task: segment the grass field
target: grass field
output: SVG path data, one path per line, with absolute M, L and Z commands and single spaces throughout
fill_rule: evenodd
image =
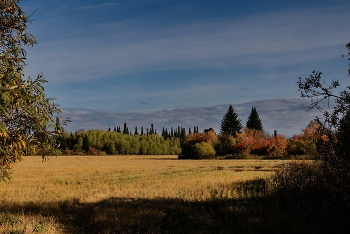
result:
M 268 177 L 286 161 L 278 160 L 177 160 L 177 156 L 61 156 L 49 158 L 47 162 L 42 162 L 40 157 L 26 157 L 14 167 L 11 181 L 1 184 L 0 193 L 0 233 L 7 233 L 221 233 L 229 233 L 232 228 L 242 221 L 249 223 L 259 223 L 259 219 L 252 217 L 245 219 L 244 204 L 238 203 L 242 196 L 242 190 L 236 189 L 235 184 L 249 180 L 257 180 Z M 241 226 L 241 231 L 245 231 L 245 226 Z M 236 220 L 229 220 L 232 215 Z M 235 218 L 239 213 L 241 218 Z

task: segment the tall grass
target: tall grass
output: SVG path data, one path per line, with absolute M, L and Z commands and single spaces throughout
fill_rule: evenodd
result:
M 181 223 L 186 219 L 189 225 L 192 218 L 199 226 L 194 227 L 194 231 L 213 217 L 221 209 L 216 205 L 210 205 L 222 201 L 230 201 L 248 194 L 244 182 L 258 178 L 265 178 L 272 174 L 284 162 L 279 160 L 270 161 L 256 160 L 178 160 L 175 156 L 62 156 L 50 158 L 47 162 L 42 162 L 40 157 L 26 157 L 14 167 L 12 178 L 9 182 L 1 184 L 0 193 L 1 204 L 0 209 L 0 233 L 134 233 L 139 228 L 139 232 L 158 233 L 164 233 L 164 230 Z M 211 220 L 211 225 L 215 226 L 218 220 Z M 164 222 L 168 225 L 159 225 Z M 174 232 L 182 228 L 178 227 Z M 200 229 L 205 229 L 207 225 Z
M 64 156 L 51 158 L 42 164 L 40 157 L 25 157 L 23 161 L 16 165 L 10 182 L 1 184 L 0 195 L 0 233 L 158 233 L 327 233 L 342 232 L 346 230 L 344 223 L 349 216 L 330 215 L 318 208 L 319 202 L 301 202 L 306 191 L 301 188 L 309 182 L 303 179 L 289 183 L 288 179 L 297 178 L 304 174 L 304 178 L 313 178 L 314 164 L 284 164 L 289 161 L 275 160 L 176 160 L 176 156 Z M 304 205 L 308 205 L 305 210 Z

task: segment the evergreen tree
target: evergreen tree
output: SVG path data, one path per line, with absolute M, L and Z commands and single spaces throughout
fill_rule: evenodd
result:
M 176 127 L 174 130 L 174 137 L 178 137 L 178 132 Z
M 165 129 L 165 133 L 164 138 L 165 140 L 169 138 L 169 134 L 167 129 Z
M 149 131 L 149 135 L 151 135 L 155 133 L 154 130 L 154 126 L 155 125 L 151 124 L 151 127 Z
M 141 130 L 141 134 L 139 135 L 143 136 L 144 134 L 144 130 L 142 125 Z
M 129 134 L 129 131 L 126 123 L 124 123 L 123 134 Z
M 247 121 L 246 126 L 247 128 L 252 129 L 259 130 L 263 130 L 263 127 L 257 111 L 255 107 L 252 107 L 252 109 Z
M 185 128 L 181 128 L 181 132 L 180 137 L 182 139 L 184 139 L 186 135 L 186 132 Z
M 198 133 L 196 134 L 200 133 L 198 131 L 198 126 L 194 126 L 194 130 L 193 133 Z
M 223 116 L 221 124 L 221 132 L 222 134 L 231 135 L 233 136 L 237 134 L 235 133 L 240 133 L 242 128 L 241 120 L 238 119 L 238 116 L 235 112 L 231 104 L 230 104 L 229 108 L 226 114 Z
M 90 146 L 90 141 L 88 135 L 84 135 L 83 139 L 82 148 L 83 150 L 88 151 L 88 149 Z
M 139 135 L 137 128 L 137 127 L 136 125 L 134 135 Z

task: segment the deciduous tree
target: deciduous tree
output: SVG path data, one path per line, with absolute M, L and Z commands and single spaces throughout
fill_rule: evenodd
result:
M 26 53 L 22 46 L 33 46 L 36 42 L 34 36 L 26 32 L 26 27 L 30 20 L 22 10 L 18 4 L 22 0 L 2 0 L 0 6 L 0 107 L 0 177 L 5 178 L 9 176 L 8 172 L 8 168 L 22 157 L 26 150 L 30 149 L 44 156 L 50 154 L 56 149 L 58 144 L 56 140 L 58 135 L 62 134 L 62 129 L 56 127 L 54 115 L 61 113 L 57 105 L 53 103 L 53 99 L 45 97 L 43 84 L 47 82 L 40 73 L 34 81 L 32 78 L 24 79 L 24 73 Z
M 349 213 L 350 201 L 350 160 L 349 143 L 350 123 L 349 119 L 350 103 L 350 86 L 348 86 L 342 91 L 335 93 L 336 89 L 340 86 L 340 81 L 334 80 L 328 85 L 322 78 L 322 72 L 314 71 L 309 77 L 303 78 L 299 77 L 298 85 L 301 96 L 311 100 L 310 105 L 306 108 L 310 109 L 315 108 L 320 110 L 323 114 L 323 120 L 317 117 L 317 121 L 320 126 L 318 129 L 317 151 L 318 155 L 321 160 L 321 164 L 319 176 L 321 183 L 316 185 L 328 196 L 323 198 L 329 204 L 321 204 L 325 207 L 333 207 L 338 211 L 345 208 Z M 350 42 L 345 46 L 348 50 L 348 56 L 350 61 Z M 350 68 L 347 73 L 350 75 Z

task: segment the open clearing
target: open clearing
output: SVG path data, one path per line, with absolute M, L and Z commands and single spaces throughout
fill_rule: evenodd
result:
M 288 160 L 177 160 L 177 156 L 68 156 L 50 157 L 48 161 L 42 162 L 41 157 L 27 156 L 20 162 L 16 164 L 13 170 L 12 178 L 9 182 L 0 184 L 0 233 L 46 233 L 50 234 L 77 233 L 218 233 L 229 233 L 234 229 L 240 228 L 243 233 L 260 230 L 260 221 L 255 225 L 256 221 L 250 219 L 251 214 L 265 216 L 259 204 L 240 203 L 238 190 L 233 188 L 235 183 L 269 176 Z
M 264 178 L 272 173 L 287 161 L 283 160 L 177 160 L 177 156 L 67 156 L 51 157 L 43 163 L 41 157 L 27 156 L 19 163 L 15 165 L 12 180 L 4 185 L 0 193 L 0 197 L 3 202 L 8 200 L 20 202 L 32 202 L 55 201 L 70 199 L 78 199 L 82 202 L 94 202 L 109 197 L 136 198 L 153 198 L 157 197 L 170 198 L 181 198 L 187 200 L 204 200 L 213 198 L 213 191 L 223 190 L 230 187 L 231 183 L 259 178 Z M 227 191 L 223 191 L 217 195 L 228 197 L 233 196 Z

